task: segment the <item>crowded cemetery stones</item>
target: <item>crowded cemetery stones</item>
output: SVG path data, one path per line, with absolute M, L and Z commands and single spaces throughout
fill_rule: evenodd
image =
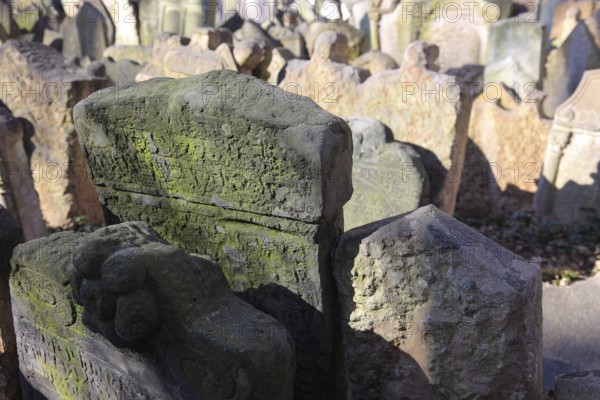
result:
M 549 237 L 557 226 L 581 236 L 565 245 L 588 251 L 600 271 L 600 163 L 598 143 L 600 99 L 600 2 L 592 0 L 526 2 L 433 0 L 416 4 L 404 1 L 277 2 L 171 0 L 35 2 L 0 2 L 0 165 L 0 399 L 276 399 L 289 400 L 597 399 L 599 385 L 598 276 L 564 288 L 543 283 L 539 259 L 515 254 L 461 222 L 474 218 L 515 220 L 527 214 L 536 224 L 506 235 L 529 235 L 537 229 Z M 550 249 L 565 236 L 544 242 Z M 581 235 L 598 247 L 588 250 Z

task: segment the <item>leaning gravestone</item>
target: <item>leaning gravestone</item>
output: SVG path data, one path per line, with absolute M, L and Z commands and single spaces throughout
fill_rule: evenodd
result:
M 543 110 L 546 116 L 553 118 L 558 107 L 574 93 L 581 81 L 585 71 L 600 68 L 600 50 L 596 45 L 594 38 L 584 21 L 579 21 L 577 16 L 570 16 L 575 19 L 574 28 L 566 37 L 552 43 L 555 47 L 548 53 L 546 64 L 546 73 L 543 84 L 543 88 L 549 94 L 543 104 Z
M 541 86 L 544 56 L 543 52 L 545 39 L 543 26 L 522 20 L 515 20 L 511 19 L 503 20 L 491 25 L 488 39 L 484 75 L 484 84 L 491 85 L 503 83 L 514 90 L 521 98 L 525 98 L 530 91 Z
M 75 107 L 74 116 L 92 177 L 109 221 L 145 220 L 168 240 L 189 252 L 207 254 L 220 264 L 233 290 L 259 309 L 272 315 L 286 326 L 294 338 L 297 353 L 296 398 L 328 399 L 332 396 L 327 387 L 334 381 L 330 375 L 332 283 L 329 266 L 329 255 L 332 244 L 341 231 L 342 206 L 351 196 L 351 135 L 344 121 L 325 112 L 308 98 L 291 94 L 259 80 L 233 71 L 215 71 L 185 79 L 157 79 L 118 89 L 108 89 L 86 99 Z
M 22 235 L 21 230 L 14 218 L 5 208 L 0 205 L 0 398 L 5 399 L 19 399 L 19 377 L 17 351 L 11 306 L 9 287 L 10 261 L 13 249 L 22 239 Z
M 600 70 L 585 71 L 582 80 L 574 94 L 558 108 L 549 137 L 542 174 L 534 200 L 534 207 L 538 215 L 547 216 L 564 222 L 579 223 L 591 222 L 590 217 L 598 218 L 600 211 L 600 117 L 598 94 L 600 90 Z
M 345 372 L 349 398 L 381 400 L 409 399 L 542 399 L 542 340 L 541 275 L 539 269 L 431 205 L 406 214 L 349 230 L 340 238 L 335 252 L 334 273 L 340 299 L 345 359 Z
M 397 142 L 386 142 L 386 127 L 380 122 L 370 117 L 349 117 L 345 119 L 351 128 L 353 139 L 353 195 L 349 202 L 344 205 L 344 226 L 345 230 L 407 212 L 429 203 L 429 191 L 427 175 L 420 156 L 410 145 Z
M 131 222 L 101 229 L 88 235 L 71 232 L 63 232 L 19 246 L 14 250 L 10 283 L 20 368 L 26 399 L 37 399 L 40 394 L 49 399 L 216 399 L 292 399 L 294 366 L 293 344 L 284 327 L 272 318 L 256 310 L 235 296 L 229 288 L 220 268 L 212 262 L 197 255 L 190 255 L 164 241 L 143 222 Z
M 85 163 L 71 116 L 74 104 L 105 85 L 105 80 L 95 77 L 73 64 L 66 62 L 61 54 L 51 48 L 40 43 L 10 40 L 0 47 L 0 80 L 5 83 L 2 100 L 15 116 L 29 121 L 33 129 L 31 140 L 34 146 L 33 152 L 30 157 L 30 166 L 34 179 L 35 188 L 38 193 L 43 216 L 49 227 L 60 227 L 69 223 L 71 218 L 84 215 L 93 223 L 102 223 L 102 213 L 94 187 L 86 174 Z M 30 171 L 18 171 L 24 175 Z

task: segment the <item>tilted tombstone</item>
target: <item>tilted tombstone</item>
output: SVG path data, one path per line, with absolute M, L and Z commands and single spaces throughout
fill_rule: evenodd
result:
M 306 43 L 306 47 L 309 55 L 311 58 L 316 46 L 316 42 L 318 38 L 323 32 L 332 31 L 343 35 L 347 38 L 348 48 L 348 54 L 349 60 L 353 60 L 362 54 L 368 51 L 369 47 L 366 34 L 360 30 L 354 28 L 345 22 L 315 22 L 309 25 L 308 29 L 304 36 Z
M 100 229 L 88 235 L 67 231 L 20 245 L 14 250 L 10 283 L 20 369 L 26 398 L 112 399 L 216 399 L 292 399 L 294 363 L 293 346 L 290 336 L 281 324 L 242 301 L 230 289 L 218 265 L 198 255 L 191 255 L 166 242 L 144 223 L 131 222 Z
M 335 252 L 334 273 L 340 299 L 345 361 L 345 380 L 350 398 L 391 400 L 405 397 L 413 399 L 520 398 L 542 399 L 542 295 L 541 273 L 538 268 L 431 205 L 403 215 L 356 228 L 345 233 L 339 240 Z
M 10 265 L 10 260 L 12 253 L 14 247 L 23 240 L 21 230 L 11 213 L 0 204 L 0 383 L 0 398 L 7 399 L 15 399 L 19 398 L 19 375 L 17 351 L 11 306 L 9 287 Z
M 600 90 L 600 69 L 585 72 L 576 92 L 557 109 L 547 144 L 542 174 L 534 200 L 534 207 L 538 215 L 546 216 L 569 223 L 583 223 L 590 222 L 589 217 L 598 217 L 600 210 L 600 101 L 598 97 Z
M 576 19 L 574 28 L 565 38 L 561 38 L 553 43 L 554 47 L 547 56 L 546 67 L 546 73 L 543 84 L 543 90 L 549 94 L 543 104 L 543 110 L 546 116 L 554 117 L 557 108 L 573 94 L 581 81 L 585 71 L 600 67 L 600 50 L 597 46 L 593 36 L 584 22 L 578 20 L 576 15 L 571 16 Z
M 84 216 L 91 222 L 97 224 L 102 222 L 103 217 L 94 186 L 87 175 L 85 168 L 85 163 L 71 116 L 74 104 L 96 90 L 103 88 L 106 83 L 105 79 L 95 77 L 73 64 L 67 63 L 61 54 L 51 48 L 40 43 L 10 40 L 0 47 L 0 81 L 5 82 L 2 100 L 11 111 L 15 117 L 29 121 L 33 130 L 31 140 L 34 147 L 30 159 L 30 166 L 43 215 L 48 227 L 60 227 L 68 224 L 73 217 Z M 15 173 L 25 174 L 29 171 L 16 171 Z
M 521 101 L 506 85 L 497 85 L 498 91 L 493 97 L 491 89 L 478 97 L 473 103 L 469 128 L 469 140 L 456 209 L 463 215 L 486 215 L 490 213 L 509 214 L 530 205 L 537 188 L 537 181 L 541 173 L 546 144 L 552 124 L 552 120 L 542 117 L 540 110 L 544 94 L 540 92 L 529 93 Z
M 427 175 L 420 156 L 410 145 L 397 142 L 388 142 L 386 135 L 386 127 L 380 122 L 370 117 L 347 117 L 346 120 L 351 128 L 353 139 L 353 195 L 349 202 L 344 205 L 344 229 L 348 230 L 358 226 L 407 212 L 429 203 L 429 185 Z
M 531 22 L 520 20 L 507 19 L 491 25 L 487 45 L 487 56 L 485 61 L 484 80 L 485 85 L 490 85 L 503 83 L 514 90 L 521 98 L 525 98 L 530 91 L 541 88 L 543 73 L 544 51 L 543 53 L 545 39 L 543 27 Z
M 158 21 L 158 25 L 156 33 L 165 32 L 175 33 L 184 36 L 189 37 L 196 28 L 215 26 L 216 8 L 216 0 L 157 0 Z
M 47 234 L 46 226 L 43 218 L 38 195 L 35 190 L 32 177 L 29 173 L 30 167 L 29 159 L 24 147 L 24 134 L 22 125 L 5 106 L 0 105 L 0 160 L 2 164 L 3 178 L 9 186 L 14 204 L 7 207 L 17 219 L 23 231 L 25 241 L 41 237 Z
M 333 380 L 330 362 L 332 342 L 331 338 L 332 280 L 329 267 L 329 254 L 333 241 L 341 232 L 342 205 L 351 197 L 351 135 L 346 123 L 321 109 L 308 98 L 291 94 L 257 79 L 231 71 L 223 70 L 183 79 L 157 79 L 124 88 L 105 90 L 81 102 L 75 107 L 74 116 L 93 180 L 109 221 L 145 220 L 164 237 L 188 252 L 206 254 L 220 264 L 233 290 L 260 310 L 270 314 L 285 325 L 294 338 L 297 356 L 295 398 L 330 399 Z

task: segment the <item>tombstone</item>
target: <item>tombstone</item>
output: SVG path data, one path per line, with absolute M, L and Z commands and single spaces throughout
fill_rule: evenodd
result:
M 331 360 L 333 291 L 328 259 L 333 242 L 341 231 L 342 206 L 351 197 L 351 138 L 349 129 L 344 121 L 325 112 L 306 97 L 294 95 L 252 77 L 223 69 L 184 79 L 157 79 L 117 90 L 110 88 L 79 103 L 74 110 L 74 116 L 90 170 L 109 223 L 132 220 L 144 220 L 166 239 L 191 253 L 207 254 L 222 267 L 232 289 L 256 308 L 273 316 L 285 325 L 294 339 L 297 357 L 295 399 L 332 399 L 333 382 Z
M 414 3 L 409 3 L 391 0 L 381 1 L 379 11 L 379 23 L 378 27 L 380 50 L 394 58 L 398 65 L 402 65 L 402 59 L 407 46 L 412 42 L 418 39 L 419 31 L 424 19 L 424 17 L 420 11 L 419 6 Z
M 543 94 L 539 92 L 528 93 L 521 101 L 506 85 L 496 85 L 498 89 L 495 93 L 490 89 L 481 94 L 473 103 L 469 128 L 469 140 L 458 198 L 457 211 L 464 215 L 510 214 L 522 208 L 530 206 L 537 188 L 537 181 L 541 173 L 545 148 L 551 127 L 552 121 L 543 117 L 540 112 Z
M 137 26 L 139 25 L 137 7 L 137 2 L 126 0 L 125 2 L 121 3 L 116 0 L 102 0 L 102 2 L 109 13 L 114 24 L 115 30 L 115 36 L 114 43 L 117 45 L 129 45 L 133 46 L 140 45 L 140 39 L 138 33 Z
M 363 53 L 367 52 L 369 48 L 369 44 L 365 33 L 359 30 L 354 28 L 345 22 L 315 22 L 310 24 L 307 31 L 304 36 L 308 53 L 311 58 L 316 47 L 316 42 L 319 36 L 324 32 L 331 31 L 339 33 L 343 35 L 347 38 L 348 48 L 348 56 L 350 61 L 355 59 Z
M 13 318 L 11 308 L 10 295 L 8 282 L 10 273 L 10 258 L 14 247 L 23 240 L 21 230 L 17 223 L 10 213 L 0 204 L 0 383 L 0 398 L 7 399 L 19 399 L 19 376 L 18 361 L 14 327 L 13 326 Z
M 490 28 L 484 74 L 484 84 L 490 85 L 503 83 L 514 90 L 521 98 L 525 98 L 531 90 L 540 89 L 543 76 L 543 63 L 544 27 L 525 21 L 509 19 L 492 24 Z
M 105 80 L 90 75 L 84 70 L 65 61 L 62 55 L 51 48 L 39 43 L 10 40 L 0 47 L 0 79 L 6 83 L 2 99 L 15 117 L 25 119 L 34 132 L 30 132 L 33 151 L 30 157 L 30 166 L 35 188 L 38 194 L 44 220 L 50 228 L 62 227 L 69 224 L 72 218 L 85 215 L 92 224 L 100 224 L 103 220 L 102 213 L 94 186 L 88 178 L 85 163 L 71 117 L 73 105 L 95 90 L 105 87 Z M 16 171 L 16 173 L 24 174 L 28 171 Z
M 103 53 L 103 58 L 111 58 L 117 62 L 123 60 L 130 60 L 135 62 L 138 64 L 143 65 L 147 63 L 151 60 L 152 54 L 152 46 L 142 46 L 120 45 L 113 45 L 106 48 Z
M 353 194 L 349 202 L 344 205 L 344 229 L 348 230 L 359 226 L 414 210 L 420 206 L 429 203 L 429 185 L 427 175 L 420 156 L 413 148 L 406 144 L 397 142 L 387 142 L 386 137 L 386 127 L 380 122 L 370 117 L 346 117 L 352 133 L 353 139 L 353 164 L 352 168 Z
M 415 145 L 424 162 L 431 186 L 431 201 L 445 212 L 452 213 L 455 205 L 466 148 L 470 108 L 470 100 L 456 78 L 436 72 L 438 68 L 435 64 L 438 48 L 421 42 L 413 42 L 407 49 L 401 69 L 382 71 L 365 80 L 369 72 L 340 63 L 348 59 L 343 34 L 323 33 L 317 42 L 315 53 L 309 62 L 301 60 L 293 60 L 288 63 L 284 80 L 278 85 L 288 91 L 310 97 L 327 111 L 339 116 L 363 115 L 377 119 L 389 127 L 392 132 L 394 140 Z
M 198 28 L 215 26 L 216 4 L 216 0 L 158 0 L 157 10 L 158 16 L 158 25 L 156 33 L 165 32 L 169 32 L 188 37 Z
M 100 229 L 87 235 L 66 231 L 16 247 L 11 263 L 13 267 L 10 283 L 20 369 L 23 379 L 25 398 L 43 398 L 112 399 L 242 399 L 255 398 L 292 399 L 294 364 L 293 344 L 284 327 L 272 318 L 258 311 L 234 295 L 217 264 L 196 254 L 191 255 L 166 242 L 144 223 L 132 222 Z
M 339 240 L 335 251 L 334 274 L 340 299 L 345 361 L 345 383 L 350 397 L 364 399 L 410 399 L 523 398 L 542 399 L 542 341 L 541 270 L 431 205 L 403 215 L 356 228 L 345 233 Z
M 0 1 L 0 14 L 2 17 L 0 21 L 0 43 L 3 43 L 10 39 L 15 39 L 19 37 L 19 29 L 14 18 L 12 9 L 11 5 Z
M 155 0 L 139 0 L 139 26 L 140 44 L 143 46 L 152 46 L 156 36 L 159 32 L 159 19 L 158 15 L 159 11 L 159 2 Z
M 563 287 L 553 286 L 546 283 L 543 288 L 543 336 L 544 390 L 550 390 L 556 378 L 562 374 L 575 373 L 592 370 L 600 368 L 600 351 L 597 345 L 600 336 L 597 321 L 600 317 L 597 305 L 600 304 L 600 275 Z
M 595 400 L 600 398 L 600 370 L 594 370 L 577 373 L 560 375 L 556 380 L 553 393 L 556 400 Z
M 188 41 L 177 35 L 164 34 L 158 37 L 154 45 L 151 59 L 137 75 L 135 80 L 139 82 L 158 77 L 184 78 L 214 70 L 227 69 L 236 70 L 238 69 L 233 52 L 231 36 L 213 28 L 203 28 L 194 32 L 193 37 Z
M 554 42 L 554 47 L 548 55 L 546 63 L 546 75 L 543 84 L 543 88 L 548 94 L 543 104 L 543 112 L 549 117 L 554 117 L 557 108 L 575 92 L 586 70 L 600 68 L 600 50 L 596 45 L 592 35 L 584 22 L 578 20 L 574 28 L 562 42 Z M 577 18 L 575 14 L 572 18 Z
M 82 60 L 86 56 L 92 61 L 101 59 L 103 54 L 104 50 L 115 42 L 115 27 L 112 18 L 104 5 L 100 1 L 84 0 L 74 19 L 68 19 L 63 28 L 63 54 L 67 59 L 75 57 Z
M 385 70 L 397 69 L 399 66 L 392 57 L 385 53 L 377 51 L 370 51 L 363 54 L 354 60 L 352 61 L 351 65 L 357 68 L 365 69 L 369 71 L 371 75 L 373 75 L 378 72 Z
M 549 37 L 551 42 L 562 42 L 571 32 L 576 26 L 578 21 L 584 21 L 595 39 L 598 47 L 598 35 L 593 27 L 596 14 L 600 8 L 600 3 L 593 1 L 569 1 L 558 4 L 554 11 L 553 23 L 549 32 Z
M 256 23 L 252 21 L 245 21 L 241 27 L 233 33 L 234 47 L 250 40 L 256 41 L 259 45 L 263 54 L 261 62 L 254 68 L 253 75 L 262 79 L 265 80 L 269 79 L 268 72 L 268 67 L 272 58 L 272 51 L 274 48 L 282 46 L 282 43 L 272 37 Z M 236 63 L 241 66 L 240 62 Z
M 280 42 L 282 46 L 290 51 L 295 56 L 293 57 L 302 59 L 307 58 L 307 53 L 304 39 L 298 31 L 290 27 L 272 24 L 266 32 L 274 39 Z
M 283 74 L 287 65 L 289 61 L 295 58 L 293 53 L 286 48 L 282 47 L 278 47 L 274 49 L 273 48 L 271 61 L 268 68 L 269 77 L 268 82 L 274 85 L 278 85 L 283 78 Z
M 597 133 L 600 129 L 600 115 L 598 111 L 599 106 L 597 94 L 600 90 L 600 70 L 585 72 L 576 92 L 557 109 L 547 144 L 542 174 L 534 200 L 534 209 L 539 216 L 544 216 L 569 223 L 583 224 L 598 216 L 600 209 L 600 158 L 600 139 Z
M 105 68 L 109 86 L 115 85 L 119 86 L 128 83 L 135 82 L 136 76 L 140 73 L 143 68 L 144 67 L 132 61 L 124 59 L 119 61 L 115 61 L 110 58 L 103 58 L 101 61 Z
M 10 112 L 6 107 L 0 105 L 0 161 L 2 162 L 3 178 L 10 187 L 13 206 L 6 206 L 17 219 L 23 231 L 24 240 L 30 240 L 47 235 L 45 223 L 43 218 L 38 195 L 35 190 L 32 177 L 29 173 L 30 167 L 29 159 L 24 148 L 24 134 L 22 125 Z
M 352 106 L 356 100 L 356 92 L 360 84 L 368 75 L 368 71 L 355 68 L 347 64 L 348 58 L 348 45 L 345 35 L 330 31 L 325 31 L 320 35 L 315 44 L 315 49 L 309 61 L 301 60 L 290 60 L 285 70 L 285 75 L 279 86 L 289 92 L 309 97 L 327 111 L 339 116 L 345 116 L 354 115 Z M 360 115 L 360 111 L 355 114 Z

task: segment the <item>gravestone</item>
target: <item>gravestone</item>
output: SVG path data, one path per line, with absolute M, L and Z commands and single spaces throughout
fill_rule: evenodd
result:
M 289 61 L 295 58 L 293 54 L 287 49 L 283 47 L 278 47 L 272 50 L 272 57 L 268 67 L 269 79 L 266 81 L 274 85 L 278 85 L 283 78 L 283 73 Z
M 69 17 L 63 28 L 63 55 L 68 59 L 75 57 L 82 59 L 87 56 L 92 61 L 101 59 L 103 54 L 104 50 L 115 42 L 115 28 L 113 20 L 105 6 L 101 1 L 84 0 L 73 20 Z
M 600 276 L 596 276 L 564 287 L 553 286 L 546 283 L 543 288 L 543 336 L 544 390 L 550 390 L 555 381 L 556 377 L 562 374 L 581 372 L 600 368 L 600 353 L 597 344 L 600 339 L 600 330 L 596 321 L 600 317 L 597 305 L 600 304 Z
M 95 77 L 73 64 L 66 62 L 61 54 L 51 48 L 40 43 L 10 40 L 0 47 L 0 79 L 5 83 L 3 97 L 3 101 L 16 117 L 28 121 L 33 149 L 30 159 L 30 166 L 35 188 L 38 194 L 43 217 L 48 227 L 55 228 L 69 224 L 72 218 L 85 215 L 91 223 L 98 224 L 103 220 L 102 213 L 94 186 L 88 178 L 85 168 L 85 162 L 71 117 L 73 105 L 96 90 L 103 88 L 106 83 L 104 79 Z M 17 171 L 14 173 L 27 174 L 29 171 Z
M 600 31 L 598 28 L 598 11 L 600 11 L 600 3 L 593 1 L 569 1 L 558 4 L 554 11 L 553 23 L 550 32 L 550 42 L 562 42 L 571 32 L 576 26 L 578 21 L 583 21 L 594 38 L 597 47 L 600 47 Z
M 348 65 L 348 44 L 345 36 L 336 32 L 324 31 L 316 41 L 314 51 L 309 61 L 295 59 L 288 62 L 285 71 L 285 76 L 278 86 L 289 92 L 309 97 L 325 110 L 341 117 L 353 115 L 353 105 L 356 100 L 356 92 L 360 84 L 368 75 L 368 71 L 359 69 Z
M 595 400 L 600 398 L 600 370 L 595 370 L 593 371 L 587 371 L 578 373 L 566 374 L 558 376 L 555 383 L 553 396 L 557 400 Z
M 438 73 L 435 61 L 438 55 L 437 47 L 418 41 L 412 43 L 406 50 L 402 67 L 398 69 L 381 71 L 365 80 L 369 72 L 341 63 L 347 60 L 347 52 L 343 35 L 325 31 L 318 39 L 315 52 L 310 61 L 293 60 L 288 63 L 284 80 L 278 85 L 290 92 L 310 97 L 327 111 L 339 116 L 363 115 L 377 119 L 389 127 L 392 132 L 394 140 L 415 145 L 424 162 L 431 186 L 431 201 L 444 211 L 450 213 L 454 210 L 466 149 L 470 107 L 470 100 L 455 77 Z
M 397 69 L 399 66 L 392 57 L 385 53 L 378 51 L 370 51 L 363 54 L 350 63 L 355 67 L 368 70 L 372 76 L 373 75 L 378 72 L 385 70 Z
M 346 22 L 314 22 L 310 24 L 304 36 L 308 53 L 311 58 L 316 47 L 316 41 L 323 32 L 332 31 L 343 35 L 347 38 L 348 48 L 348 56 L 350 61 L 355 59 L 363 53 L 367 52 L 369 48 L 369 44 L 367 40 L 367 35 L 362 31 L 354 28 Z
M 497 85 L 498 91 L 489 88 L 474 101 L 471 113 L 469 129 L 469 140 L 458 199 L 457 211 L 464 215 L 510 214 L 524 207 L 529 207 L 537 188 L 537 181 L 541 173 L 545 148 L 553 121 L 542 117 L 540 111 L 543 94 L 539 92 L 531 92 L 521 100 L 506 85 Z
M 114 399 L 291 399 L 294 366 L 293 343 L 281 324 L 236 297 L 230 289 L 218 265 L 198 255 L 190 255 L 160 238 L 148 225 L 137 221 L 100 229 L 88 235 L 66 231 L 16 247 L 11 263 L 13 267 L 10 282 L 20 368 L 23 380 L 25 398 Z
M 222 70 L 184 79 L 156 79 L 116 90 L 110 88 L 79 103 L 73 112 L 93 180 L 110 222 L 140 220 L 147 222 L 165 238 L 191 253 L 207 254 L 221 266 L 233 290 L 253 305 L 282 322 L 293 336 L 297 355 L 295 399 L 331 399 L 333 380 L 330 362 L 333 294 L 329 258 L 332 243 L 341 231 L 342 206 L 351 197 L 351 138 L 349 129 L 344 121 L 325 112 L 306 97 L 293 95 L 257 79 L 231 71 Z
M 195 29 L 205 27 L 215 26 L 216 4 L 216 0 L 158 0 L 156 8 L 158 19 L 156 33 L 167 32 L 175 33 L 186 37 L 190 37 Z M 148 10 L 142 14 L 145 16 L 154 10 Z M 152 29 L 149 29 L 149 35 Z M 148 44 L 143 42 L 141 44 Z
M 105 68 L 109 86 L 115 85 L 119 86 L 128 83 L 135 82 L 136 77 L 144 67 L 137 63 L 126 59 L 115 61 L 113 59 L 104 57 L 101 61 Z
M 334 273 L 340 300 L 343 335 L 347 392 L 351 398 L 389 400 L 403 398 L 419 399 L 514 398 L 542 399 L 542 338 L 541 275 L 538 268 L 431 205 L 398 217 L 390 218 L 350 230 L 341 237 L 335 251 Z
M 262 75 L 261 64 L 267 59 L 267 50 L 262 42 L 249 38 L 238 41 L 232 46 L 231 32 L 221 28 L 204 28 L 195 30 L 189 42 L 177 35 L 164 34 L 156 39 L 151 59 L 137 75 L 135 80 L 139 82 L 158 77 L 183 78 L 215 70 L 229 69 L 257 76 Z
M 11 255 L 14 247 L 22 241 L 22 232 L 16 221 L 8 211 L 0 204 L 0 398 L 7 399 L 15 399 L 19 398 L 19 374 L 15 332 L 13 325 L 9 288 L 10 262 Z
M 429 194 L 428 179 L 421 158 L 415 150 L 407 144 L 396 142 L 387 142 L 386 137 L 386 127 L 380 122 L 370 117 L 346 117 L 352 133 L 353 139 L 353 164 L 352 168 L 353 194 L 349 202 L 344 205 L 344 226 L 345 230 L 407 212 L 429 203 Z
M 597 95 L 600 90 L 600 69 L 585 72 L 576 92 L 557 109 L 547 144 L 542 174 L 534 200 L 534 208 L 537 214 L 570 223 L 583 223 L 590 222 L 590 218 L 597 217 L 600 210 L 600 141 L 600 125 L 599 100 Z
M 546 75 L 542 86 L 548 95 L 543 104 L 543 110 L 546 116 L 554 117 L 557 108 L 573 94 L 581 81 L 585 71 L 600 68 L 600 50 L 596 45 L 593 37 L 585 23 L 577 20 L 575 27 L 562 42 L 553 42 L 554 47 L 547 56 L 546 67 Z
M 24 147 L 24 134 L 22 125 L 5 106 L 0 105 L 0 161 L 2 165 L 4 183 L 10 186 L 13 205 L 7 207 L 17 219 L 23 231 L 24 240 L 30 240 L 44 236 L 47 232 L 40 206 L 38 195 L 35 190 L 32 177 L 29 173 L 29 160 Z
M 527 21 L 511 19 L 506 19 L 491 25 L 489 34 L 484 74 L 484 84 L 489 85 L 502 83 L 511 88 L 522 98 L 527 97 L 528 93 L 535 89 L 540 88 L 543 76 L 544 48 L 544 27 Z

